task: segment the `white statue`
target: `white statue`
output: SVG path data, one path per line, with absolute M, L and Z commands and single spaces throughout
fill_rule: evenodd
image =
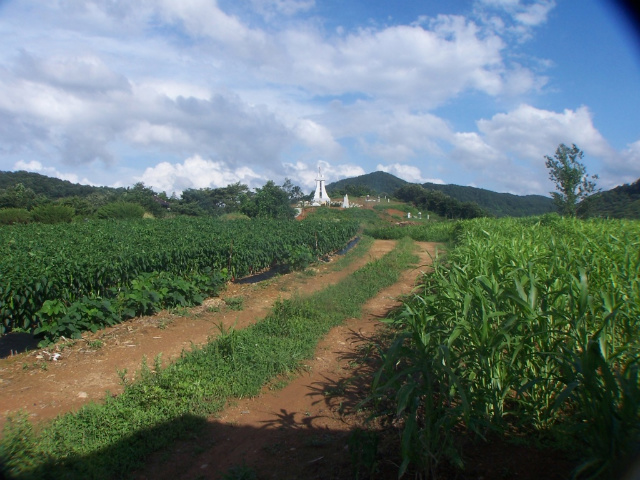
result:
M 312 205 L 316 206 L 325 205 L 329 205 L 331 201 L 326 191 L 325 186 L 325 180 L 321 172 L 320 167 L 318 167 L 318 177 L 314 180 L 316 180 L 316 187 L 313 200 Z

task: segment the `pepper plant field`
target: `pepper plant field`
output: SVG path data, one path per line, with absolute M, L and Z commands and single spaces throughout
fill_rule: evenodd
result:
M 301 266 L 320 256 L 342 248 L 357 233 L 358 223 L 350 221 L 301 221 L 249 220 L 223 221 L 213 219 L 182 217 L 168 220 L 103 221 L 55 225 L 35 224 L 0 227 L 0 334 L 18 329 L 35 330 L 51 340 L 61 335 L 74 336 L 84 329 L 95 329 L 136 315 L 152 313 L 160 308 L 192 305 L 202 300 L 204 294 L 215 292 L 228 278 L 241 277 L 277 264 Z

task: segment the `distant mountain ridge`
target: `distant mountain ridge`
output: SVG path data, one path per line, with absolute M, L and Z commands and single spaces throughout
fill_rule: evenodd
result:
M 77 184 L 67 181 L 33 172 L 21 171 L 12 172 L 0 171 L 0 191 L 16 185 L 21 184 L 30 189 L 37 195 L 43 195 L 49 199 L 54 200 L 71 196 L 85 197 L 97 192 L 116 192 L 125 190 L 108 187 L 100 187 Z
M 552 212 L 556 210 L 552 198 L 539 195 L 532 195 L 520 196 L 507 193 L 499 193 L 484 189 L 450 184 L 446 185 L 429 183 L 419 184 L 425 189 L 439 191 L 461 202 L 472 202 L 494 215 L 499 216 L 515 216 L 513 217 L 536 215 Z M 372 173 L 337 181 L 327 185 L 327 190 L 331 196 L 332 191 L 344 190 L 350 185 L 367 187 L 377 194 L 393 195 L 396 190 L 411 183 L 385 172 L 378 171 Z
M 607 191 L 597 193 L 584 200 L 578 207 L 578 215 L 591 217 L 640 219 L 640 178 L 633 183 L 621 185 Z

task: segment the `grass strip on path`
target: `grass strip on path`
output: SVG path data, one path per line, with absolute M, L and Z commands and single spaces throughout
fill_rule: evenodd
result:
M 184 352 L 180 359 L 162 370 L 158 357 L 152 366 L 144 364 L 135 382 L 125 383 L 125 391 L 117 397 L 108 396 L 104 403 L 87 405 L 75 413 L 62 416 L 44 426 L 37 433 L 23 415 L 8 420 L 0 446 L 0 472 L 10 478 L 30 479 L 88 478 L 123 478 L 143 464 L 144 457 L 195 431 L 206 423 L 207 416 L 224 409 L 230 399 L 257 395 L 265 384 L 279 375 L 296 370 L 302 360 L 312 356 L 318 342 L 330 329 L 348 318 L 360 315 L 363 304 L 382 289 L 396 282 L 402 272 L 418 259 L 413 253 L 414 243 L 407 238 L 399 241 L 395 249 L 380 259 L 371 262 L 342 281 L 311 296 L 279 301 L 265 319 L 245 329 L 223 331 L 220 336 L 203 347 Z

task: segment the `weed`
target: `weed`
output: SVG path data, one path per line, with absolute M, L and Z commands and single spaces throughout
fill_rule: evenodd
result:
M 301 272 L 300 275 L 304 277 L 313 277 L 317 275 L 318 274 L 318 270 L 314 268 L 307 268 Z
M 224 301 L 226 305 L 230 310 L 239 311 L 243 310 L 244 308 L 244 302 L 245 300 L 243 296 L 237 296 L 233 297 L 227 297 L 223 298 Z
M 96 339 L 97 340 L 91 340 L 87 342 L 88 347 L 94 349 L 99 349 L 103 347 L 104 343 L 100 340 Z
M 162 330 L 166 329 L 169 325 L 173 323 L 173 320 L 169 318 L 163 318 L 159 320 L 158 324 L 158 328 Z
M 181 305 L 170 310 L 170 314 L 181 317 L 189 317 L 193 316 L 193 315 L 190 309 Z

